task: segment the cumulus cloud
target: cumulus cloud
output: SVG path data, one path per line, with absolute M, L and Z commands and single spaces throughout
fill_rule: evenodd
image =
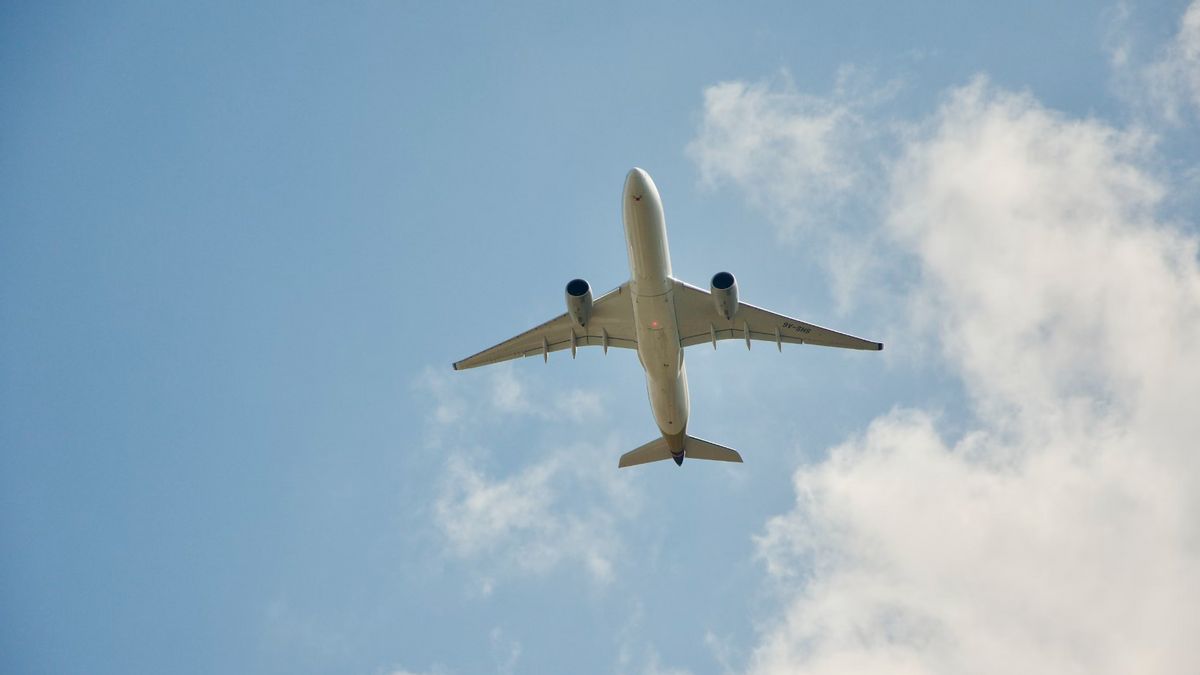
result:
M 904 139 L 904 152 L 891 163 L 890 184 L 882 209 L 884 235 L 912 257 L 917 279 L 905 298 L 916 318 L 912 331 L 936 342 L 944 365 L 959 376 L 969 394 L 972 419 L 952 435 L 933 412 L 898 408 L 832 451 L 828 459 L 795 472 L 796 507 L 770 520 L 758 540 L 760 556 L 784 600 L 779 619 L 768 621 L 748 665 L 752 672 L 1060 673 L 1192 672 L 1200 665 L 1193 635 L 1200 634 L 1200 543 L 1196 401 L 1200 401 L 1200 272 L 1194 235 L 1155 220 L 1164 185 L 1143 168 L 1152 138 L 1048 110 L 1030 95 L 1001 91 L 981 79 L 950 93 L 940 111 Z

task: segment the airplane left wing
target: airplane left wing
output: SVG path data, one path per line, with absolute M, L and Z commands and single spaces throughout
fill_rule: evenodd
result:
M 636 349 L 637 343 L 630 292 L 626 283 L 598 298 L 592 304 L 591 314 L 586 327 L 580 328 L 566 312 L 508 340 L 453 364 L 454 370 L 461 370 L 533 355 L 540 355 L 548 359 L 548 353 L 568 349 L 572 350 L 572 357 L 578 347 L 587 346 L 615 347 Z
M 674 288 L 676 310 L 682 347 L 711 342 L 715 346 L 716 340 L 735 339 L 754 340 L 773 342 L 781 349 L 783 343 L 806 344 L 862 350 L 883 350 L 883 344 L 828 329 L 745 303 L 739 302 L 732 319 L 728 320 L 719 314 L 709 291 L 691 285 L 676 279 Z

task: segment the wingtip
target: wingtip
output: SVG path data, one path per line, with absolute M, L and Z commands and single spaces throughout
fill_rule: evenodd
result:
M 459 366 L 458 363 L 452 363 L 452 369 L 456 371 L 459 370 Z
M 882 351 L 884 348 L 884 344 L 882 343 L 877 343 L 876 348 L 877 351 Z

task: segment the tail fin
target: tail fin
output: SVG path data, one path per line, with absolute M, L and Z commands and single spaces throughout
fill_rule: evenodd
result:
M 677 458 L 671 453 L 665 438 L 659 438 L 622 455 L 619 462 L 620 468 L 669 459 L 676 459 L 677 463 L 681 463 L 684 457 L 699 459 L 742 463 L 742 459 L 738 451 L 692 436 L 687 436 L 685 440 L 683 456 Z

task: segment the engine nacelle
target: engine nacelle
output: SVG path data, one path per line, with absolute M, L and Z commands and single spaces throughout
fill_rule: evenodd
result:
M 578 326 L 585 327 L 590 318 L 592 306 L 592 295 L 590 285 L 584 279 L 572 279 L 566 286 L 565 294 L 568 314 Z
M 732 319 L 737 310 L 738 304 L 738 291 L 735 277 L 729 272 L 719 272 L 712 277 L 710 288 L 710 292 L 715 304 L 718 314 L 728 320 Z

